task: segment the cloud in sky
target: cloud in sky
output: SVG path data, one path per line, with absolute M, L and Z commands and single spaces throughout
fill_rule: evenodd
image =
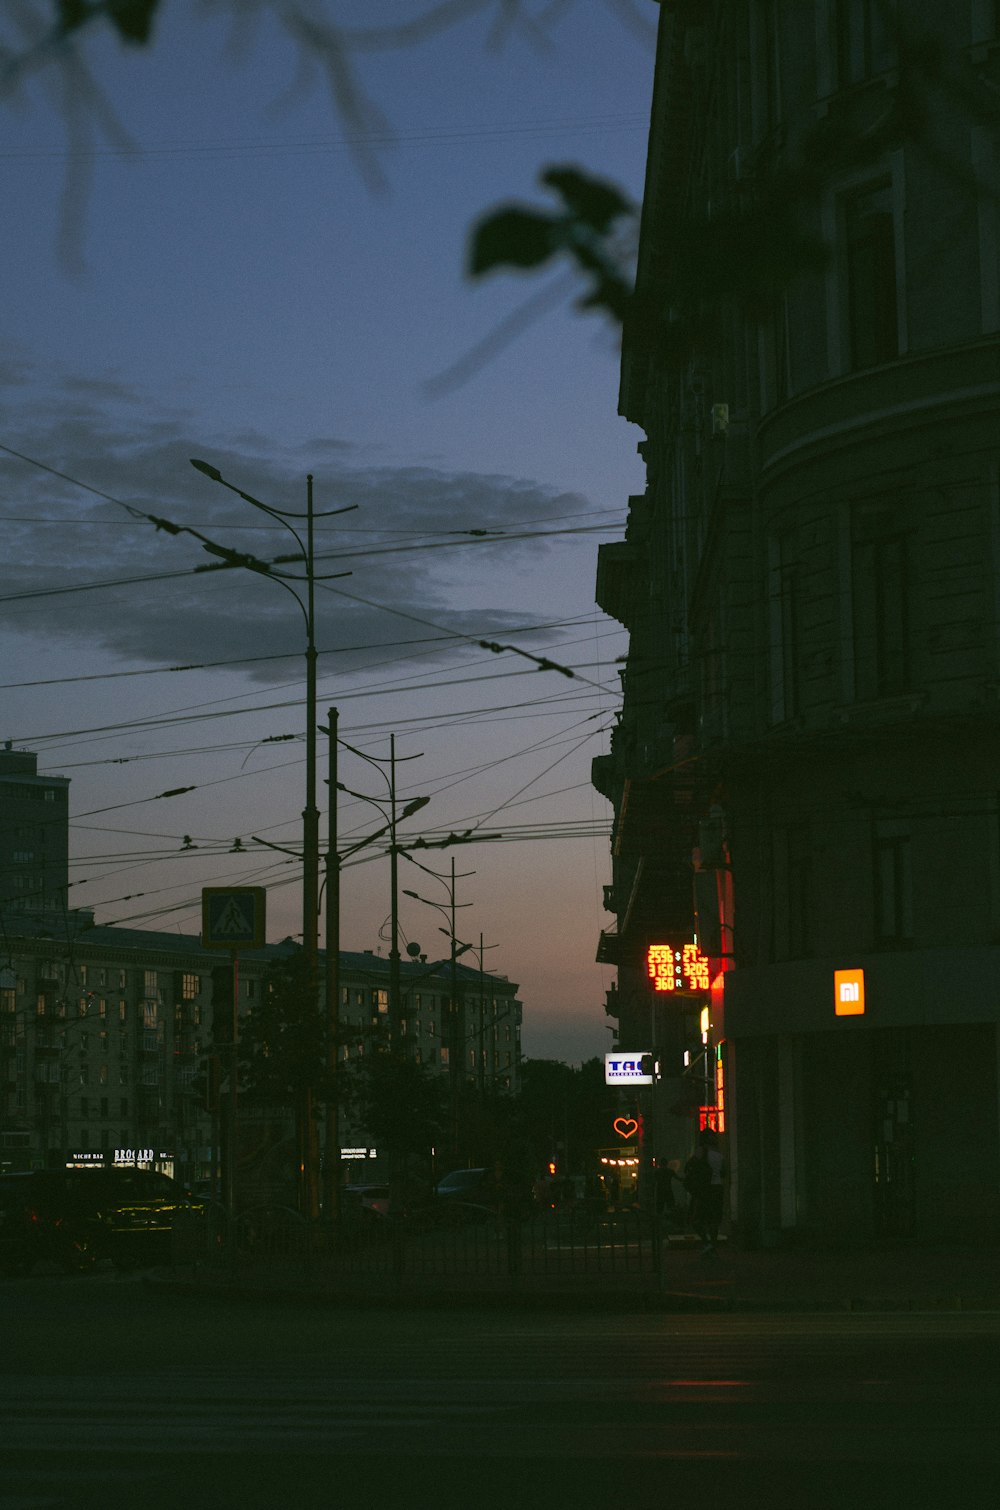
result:
M 189 466 L 191 455 L 200 455 L 235 485 L 281 510 L 305 512 L 307 471 L 314 474 L 316 577 L 350 571 L 350 576 L 317 583 L 316 640 L 321 653 L 337 653 L 337 671 L 363 670 L 399 644 L 431 659 L 448 652 L 448 639 L 509 634 L 538 624 L 538 606 L 527 612 L 516 604 L 516 584 L 521 570 L 538 565 L 560 537 L 546 532 L 604 521 L 585 498 L 529 479 L 375 458 L 345 437 L 314 438 L 284 449 L 254 430 L 207 434 L 198 414 L 178 408 L 151 414 L 141 395 L 110 377 L 66 376 L 40 384 L 28 363 L 14 359 L 0 370 L 0 390 L 8 420 L 1 442 L 53 470 L 47 471 L 0 452 L 0 471 L 10 551 L 0 622 L 24 634 L 88 639 L 118 657 L 160 664 L 234 660 L 243 655 L 302 656 L 303 620 L 284 591 L 244 570 L 197 571 L 215 562 L 195 536 L 158 531 L 140 514 L 157 516 L 265 562 L 297 552 L 289 531 Z M 276 669 L 270 661 L 250 672 L 269 679 Z M 330 520 L 321 513 L 354 505 L 353 511 Z M 296 576 L 302 568 L 292 561 L 279 569 Z M 109 495 L 103 499 L 69 478 Z

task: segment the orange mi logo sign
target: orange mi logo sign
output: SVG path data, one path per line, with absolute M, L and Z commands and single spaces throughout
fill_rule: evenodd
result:
M 834 974 L 835 998 L 835 1012 L 837 1016 L 863 1015 L 865 1011 L 864 973 L 862 969 L 836 970 Z

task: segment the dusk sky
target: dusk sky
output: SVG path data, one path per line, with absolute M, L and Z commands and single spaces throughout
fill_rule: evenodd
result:
M 189 466 L 201 456 L 247 493 L 283 509 L 304 510 L 307 472 L 314 473 L 316 510 L 358 508 L 317 528 L 318 572 L 352 572 L 317 589 L 320 721 L 336 705 L 343 739 L 379 759 L 396 733 L 400 800 L 432 799 L 404 828 L 408 837 L 468 829 L 504 837 L 417 855 L 444 876 L 456 858 L 459 937 L 486 946 L 485 966 L 520 983 L 526 1055 L 579 1061 L 609 1046 L 603 1000 L 613 973 L 593 963 L 609 874 L 610 807 L 589 785 L 590 760 L 608 748 L 627 636 L 593 605 L 598 544 L 622 536 L 628 495 L 644 486 L 635 429 L 616 416 L 618 340 L 610 325 L 572 309 L 577 290 L 559 268 L 539 279 L 496 275 L 473 285 L 462 274 L 468 228 L 482 212 L 507 199 L 552 204 L 537 182 L 542 166 L 573 162 L 641 197 L 657 9 L 643 0 L 522 4 L 516 23 L 491 47 L 499 2 L 415 45 L 354 54 L 367 113 L 350 122 L 266 4 L 163 0 L 152 46 L 138 50 L 96 33 L 83 50 L 90 77 L 41 67 L 0 98 L 4 273 L 0 477 L 7 557 L 0 603 L 4 636 L 0 738 L 38 753 L 40 771 L 71 777 L 71 905 L 93 907 L 100 922 L 197 934 L 203 885 L 267 885 L 270 939 L 301 932 L 298 863 L 251 841 L 299 847 L 304 788 L 303 616 L 285 589 L 248 572 L 192 573 L 210 559 L 193 536 L 161 533 L 128 509 L 196 529 L 219 543 L 269 559 L 295 549 L 288 534 Z M 343 872 L 342 947 L 388 953 L 389 861 L 371 849 Z M 316 4 L 297 10 L 370 28 L 385 8 L 397 24 L 431 8 L 416 1 Z M 442 914 L 404 897 L 402 934 L 432 957 L 447 954 Z M 50 3 L 5 5 L 0 47 L 15 50 Z M 517 338 L 466 363 L 528 299 L 547 305 Z M 376 810 L 341 797 L 342 848 L 381 825 Z M 339 775 L 350 788 L 384 797 L 379 773 L 345 751 Z M 514 645 L 574 670 L 574 679 L 477 647 L 479 638 Z M 446 906 L 447 887 L 400 860 L 400 884 Z

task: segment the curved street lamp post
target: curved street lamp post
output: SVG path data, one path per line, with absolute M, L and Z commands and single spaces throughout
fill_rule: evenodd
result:
M 280 584 L 292 595 L 302 612 L 306 634 L 306 784 L 303 829 L 302 935 L 306 970 L 308 1011 L 318 1011 L 319 847 L 319 813 L 316 800 L 317 729 L 316 700 L 315 582 L 348 576 L 349 572 L 334 573 L 315 578 L 314 527 L 315 517 L 328 518 L 355 510 L 357 504 L 315 515 L 312 474 L 307 475 L 307 507 L 304 513 L 277 509 L 227 481 L 216 467 L 202 460 L 190 458 L 192 467 L 282 525 L 293 537 L 299 553 L 269 562 L 220 546 L 201 537 L 204 549 L 221 558 L 218 564 L 200 570 L 235 568 L 249 570 Z M 302 1090 L 296 1110 L 298 1149 L 299 1204 L 303 1214 L 314 1218 L 318 1213 L 315 1114 L 310 1090 Z M 303 563 L 304 576 L 279 570 L 282 565 Z M 305 520 L 305 542 L 293 524 L 292 520 Z M 305 586 L 305 602 L 299 588 Z

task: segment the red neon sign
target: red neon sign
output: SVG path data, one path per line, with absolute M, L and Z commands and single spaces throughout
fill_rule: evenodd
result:
M 655 991 L 675 994 L 699 994 L 710 990 L 710 969 L 708 957 L 703 954 L 694 941 L 678 945 L 661 943 L 651 944 L 647 950 L 647 973 Z

